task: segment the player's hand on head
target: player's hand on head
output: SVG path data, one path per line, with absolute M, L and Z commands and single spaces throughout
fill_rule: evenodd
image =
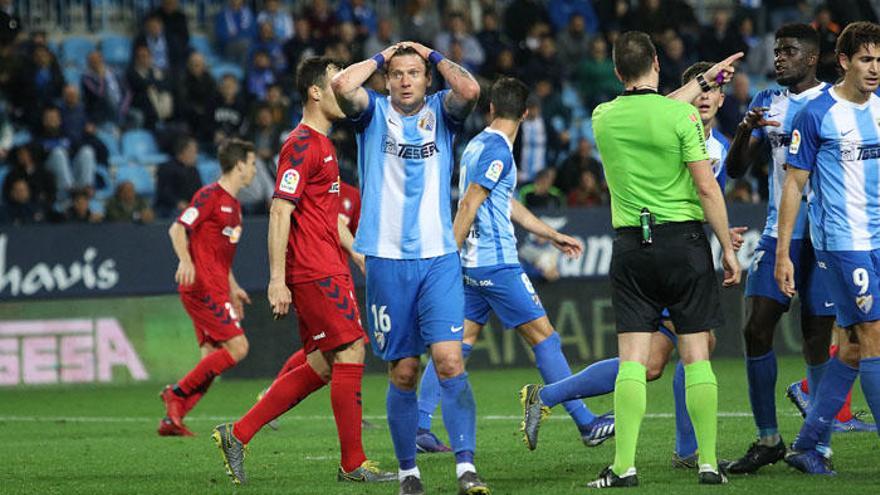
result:
M 194 264 L 190 261 L 180 260 L 175 276 L 175 282 L 183 286 L 188 286 L 194 283 L 196 274 Z
M 753 129 L 765 126 L 780 127 L 781 123 L 778 121 L 764 119 L 764 113 L 768 111 L 769 107 L 755 107 L 748 112 L 743 119 L 741 126 L 742 125 L 749 129 Z
M 787 256 L 778 256 L 776 260 L 775 271 L 774 275 L 778 286 L 782 293 L 789 297 L 793 297 L 796 292 L 796 288 L 794 280 L 794 267 L 789 257 Z
M 734 251 L 739 251 L 745 241 L 743 235 L 749 228 L 741 225 L 740 227 L 734 227 L 729 229 L 729 233 L 733 247 Z
M 723 252 L 722 263 L 724 271 L 724 276 L 723 287 L 730 287 L 739 284 L 741 277 L 741 269 L 735 252 L 732 248 Z
M 381 54 L 384 58 L 386 62 L 392 57 L 399 47 L 403 45 L 400 43 L 396 43 L 389 46 L 382 50 Z
M 413 48 L 422 57 L 427 60 L 433 50 L 430 48 L 420 43 L 414 42 L 406 42 L 405 44 Z
M 268 289 L 268 297 L 273 316 L 276 320 L 283 318 L 288 314 L 291 301 L 291 293 L 284 281 L 280 281 L 278 282 L 270 282 Z
M 745 55 L 744 52 L 737 52 L 706 70 L 703 75 L 707 82 L 713 86 L 719 86 L 730 82 L 735 72 L 735 68 L 734 64 Z
M 583 243 L 578 239 L 558 232 L 556 236 L 552 241 L 553 245 L 560 251 L 564 253 L 568 258 L 575 259 L 582 255 L 584 248 Z

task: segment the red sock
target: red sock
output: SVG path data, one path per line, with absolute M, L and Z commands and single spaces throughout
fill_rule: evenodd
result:
M 275 381 L 265 396 L 252 407 L 239 421 L 234 424 L 233 433 L 238 440 L 245 444 L 249 443 L 253 436 L 266 424 L 292 408 L 311 393 L 321 388 L 326 384 L 320 376 L 306 363 L 289 372 L 279 379 Z
M 831 345 L 829 348 L 829 354 L 832 358 L 836 356 L 838 352 L 839 348 L 839 346 L 835 345 Z
M 213 378 L 210 380 L 200 388 L 192 392 L 185 400 L 185 406 L 184 413 L 186 414 L 191 411 L 204 395 L 213 383 Z
M 203 388 L 206 390 L 207 386 L 214 378 L 235 365 L 236 361 L 228 351 L 224 347 L 206 356 L 183 378 L 176 385 L 184 395 L 188 397 L 194 392 Z
M 276 380 L 288 372 L 300 366 L 306 362 L 306 355 L 304 349 L 300 349 L 290 356 L 281 369 L 277 375 Z
M 836 419 L 841 422 L 845 422 L 850 421 L 853 417 L 851 409 L 851 402 L 852 390 L 850 390 L 847 396 L 844 404 L 836 416 Z
M 336 423 L 341 453 L 341 466 L 344 471 L 349 472 L 359 467 L 366 459 L 362 444 L 362 405 L 361 388 L 364 365 L 351 363 L 338 363 L 333 365 L 331 381 L 331 403 Z
M 803 392 L 807 394 L 809 394 L 809 389 L 808 382 L 806 378 L 803 378 L 801 382 L 800 387 Z

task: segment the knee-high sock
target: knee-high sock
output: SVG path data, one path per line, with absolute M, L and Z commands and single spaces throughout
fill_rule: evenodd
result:
M 862 389 L 867 402 L 876 421 L 880 416 L 880 357 L 874 357 L 860 360 L 860 372 Z
M 418 425 L 419 431 L 431 431 L 433 415 L 440 403 L 441 397 L 441 392 L 439 380 L 433 362 L 430 358 L 422 376 L 419 389 L 419 418 Z M 472 348 L 471 344 L 462 343 L 462 354 L 464 359 L 468 358 Z
M 304 349 L 300 349 L 290 356 L 287 361 L 286 361 L 277 375 L 276 380 L 288 372 L 300 366 L 306 362 L 306 355 Z
M 234 424 L 233 433 L 238 440 L 245 444 L 249 443 L 253 436 L 266 424 L 295 406 L 310 394 L 325 385 L 324 380 L 306 363 L 286 374 L 274 382 L 272 386 L 263 398 L 254 405 L 239 421 Z
M 624 474 L 627 470 L 635 465 L 635 454 L 640 426 L 645 413 L 646 405 L 646 367 L 639 362 L 631 361 L 621 361 L 614 392 L 615 430 L 616 443 L 615 460 L 612 469 L 618 476 Z
M 693 424 L 687 409 L 685 372 L 683 363 L 679 361 L 676 366 L 673 382 L 674 401 L 675 405 L 676 435 L 676 443 L 675 452 L 682 457 L 687 457 L 692 455 L 696 452 L 698 447 Z
M 476 408 L 471 387 L 468 380 L 468 374 L 464 372 L 454 377 L 440 380 L 441 394 L 441 404 L 444 425 L 449 435 L 450 446 L 455 453 L 457 462 L 473 462 L 473 455 L 475 451 Z
M 386 411 L 388 423 L 396 456 L 398 460 L 400 470 L 408 470 L 416 467 L 416 437 L 418 425 L 418 401 L 414 390 L 402 390 L 396 387 L 393 383 L 389 383 L 389 387 L 386 398 Z
M 830 362 L 830 360 L 818 365 L 807 365 L 807 379 L 809 388 L 813 390 L 818 390 L 819 387 L 826 370 Z M 819 443 L 825 447 L 822 448 L 830 449 L 832 429 L 828 428 L 822 435 L 819 440 Z
M 551 336 L 539 343 L 533 347 L 537 367 L 545 383 L 550 384 L 563 380 L 571 376 L 571 371 L 561 347 L 561 340 L 558 333 L 554 332 Z M 577 399 L 564 402 L 563 406 L 575 422 L 580 430 L 585 431 L 593 420 L 595 416 L 582 401 Z
M 850 367 L 835 357 L 828 364 L 817 390 L 812 391 L 811 404 L 806 418 L 792 447 L 796 450 L 808 450 L 815 449 L 825 431 L 831 428 L 832 419 L 842 407 L 846 396 L 859 373 L 858 369 Z
M 716 379 L 709 360 L 693 362 L 684 367 L 685 374 L 686 396 L 687 408 L 691 418 L 697 441 L 699 454 L 699 465 L 708 464 L 717 468 L 717 426 L 718 388 Z
M 777 361 L 774 351 L 770 352 L 762 356 L 746 358 L 747 377 L 749 384 L 749 397 L 759 437 L 770 437 L 778 434 L 775 398 L 775 390 L 777 378 Z
M 236 364 L 235 360 L 229 352 L 225 348 L 221 348 L 204 357 L 189 373 L 178 382 L 175 389 L 175 393 L 185 397 L 202 388 L 216 377 Z
M 582 371 L 567 378 L 545 386 L 540 393 L 541 400 L 547 406 L 552 407 L 569 399 L 580 399 L 604 395 L 613 392 L 619 368 L 619 358 L 612 358 L 593 363 Z
M 361 387 L 364 368 L 364 364 L 346 363 L 338 363 L 333 365 L 331 377 L 331 403 L 337 428 L 341 454 L 341 466 L 347 473 L 359 467 L 366 459 L 362 444 L 362 402 Z
M 192 392 L 185 400 L 185 414 L 189 413 L 196 405 L 201 399 L 210 387 L 214 380 L 212 379 L 207 382 L 200 388 Z

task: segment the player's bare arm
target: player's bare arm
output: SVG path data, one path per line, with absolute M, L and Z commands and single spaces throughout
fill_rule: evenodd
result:
M 331 81 L 331 86 L 341 110 L 349 117 L 356 116 L 365 110 L 369 103 L 369 96 L 362 86 L 380 67 L 378 62 L 374 57 L 352 65 L 336 74 Z M 398 45 L 393 45 L 384 49 L 381 53 L 381 57 L 386 61 L 392 56 Z
M 561 233 L 547 224 L 537 217 L 521 203 L 511 198 L 511 220 L 519 225 L 532 234 L 551 241 L 553 245 L 567 256 L 572 259 L 580 257 L 583 252 L 584 246 L 582 242 L 575 238 Z
M 802 193 L 809 177 L 810 171 L 787 166 L 780 201 L 778 224 L 778 236 L 776 252 L 775 278 L 780 290 L 789 297 L 793 297 L 796 292 L 794 277 L 794 267 L 790 258 L 790 246 L 795 222 L 801 205 Z
M 471 183 L 467 189 L 459 204 L 453 223 L 453 231 L 457 246 L 460 250 L 472 226 L 478 210 L 490 193 L 488 189 L 476 183 Z
M 349 255 L 351 259 L 360 270 L 362 274 L 365 274 L 365 256 L 362 254 L 354 250 L 353 246 L 354 242 L 354 238 L 349 230 L 345 219 L 340 215 L 338 218 L 338 231 L 341 245 Z
M 702 78 L 710 89 L 721 85 L 729 83 L 732 78 L 735 71 L 734 63 L 746 55 L 742 52 L 737 52 L 724 60 L 716 64 L 702 74 Z M 703 91 L 701 84 L 701 78 L 699 77 L 693 79 L 668 95 L 669 98 L 689 103 L 699 96 Z
M 706 218 L 721 245 L 723 251 L 722 264 L 724 268 L 724 280 L 723 285 L 727 287 L 738 284 L 741 277 L 741 270 L 733 246 L 728 229 L 728 217 L 722 193 L 712 171 L 711 166 L 707 159 L 688 163 L 688 168 L 696 186 L 699 198 Z
M 244 304 L 251 304 L 251 301 L 247 293 L 237 282 L 231 269 L 228 276 L 230 288 L 230 298 L 233 308 L 237 315 L 239 320 L 244 320 Z
M 291 216 L 295 206 L 292 202 L 278 198 L 273 198 L 270 209 L 268 232 L 268 248 L 270 275 L 268 290 L 268 297 L 273 316 L 277 319 L 285 317 L 288 313 L 292 298 L 285 280 L 285 260 L 290 230 Z
M 780 127 L 781 122 L 766 120 L 763 114 L 769 109 L 765 107 L 756 107 L 749 111 L 738 126 L 733 140 L 730 145 L 725 164 L 728 176 L 735 178 L 743 176 L 751 166 L 759 161 L 765 148 L 763 140 L 750 135 L 753 130 L 764 126 Z
M 183 286 L 187 286 L 194 283 L 196 275 L 195 267 L 189 252 L 189 243 L 187 234 L 185 229 L 179 222 L 174 222 L 169 229 L 169 237 L 171 238 L 173 249 L 179 260 L 178 267 L 175 274 L 175 282 Z
M 444 101 L 445 110 L 459 120 L 465 119 L 475 106 L 480 94 L 480 86 L 474 77 L 464 68 L 444 57 L 436 67 L 450 87 L 451 91 L 447 95 Z M 424 58 L 428 60 L 433 50 L 419 43 L 406 43 L 415 49 Z

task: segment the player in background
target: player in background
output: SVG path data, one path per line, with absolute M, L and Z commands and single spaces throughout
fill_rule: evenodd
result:
M 239 323 L 244 316 L 244 303 L 250 304 L 249 296 L 237 283 L 232 271 L 232 264 L 242 232 L 240 204 L 236 198 L 239 191 L 250 183 L 256 172 L 254 147 L 252 143 L 233 139 L 221 144 L 218 153 L 222 174 L 218 181 L 202 188 L 193 196 L 189 207 L 185 209 L 168 230 L 172 245 L 179 262 L 175 277 L 182 302 L 193 323 L 202 357 L 198 364 L 174 385 L 167 385 L 160 395 L 166 406 L 166 416 L 160 421 L 158 432 L 160 436 L 193 436 L 183 423 L 183 419 L 207 391 L 215 378 L 244 358 L 248 351 L 248 342 Z
M 304 102 L 303 119 L 287 138 L 281 150 L 275 190 L 270 212 L 268 245 L 269 249 L 270 277 L 268 297 L 275 318 L 286 317 L 292 304 L 297 313 L 301 340 L 306 353 L 306 362 L 289 371 L 275 382 L 263 398 L 238 421 L 216 426 L 213 436 L 221 450 L 227 471 L 234 483 L 245 483 L 244 449 L 261 427 L 293 407 L 313 392 L 331 382 L 330 396 L 340 444 L 341 458 L 337 479 L 342 482 L 370 482 L 393 481 L 394 473 L 381 473 L 374 462 L 366 460 L 361 441 L 361 386 L 364 364 L 364 335 L 350 275 L 339 238 L 339 172 L 335 149 L 327 136 L 333 122 L 344 117 L 328 84 L 340 68 L 328 58 L 311 57 L 303 60 L 297 69 L 297 88 Z
M 399 465 L 400 494 L 407 495 L 425 493 L 416 461 L 416 436 L 418 425 L 418 405 L 416 393 L 421 354 L 429 349 L 440 379 L 444 422 L 455 454 L 459 494 L 487 494 L 490 490 L 478 477 L 474 463 L 476 416 L 473 394 L 464 367 L 462 348 L 464 300 L 460 261 L 452 229 L 450 182 L 454 166 L 453 139 L 479 98 L 480 86 L 468 71 L 421 44 L 409 42 L 391 46 L 369 59 L 352 65 L 334 77 L 332 86 L 344 111 L 355 122 L 359 154 L 358 164 L 362 202 L 361 218 L 355 241 L 356 250 L 366 255 L 366 272 L 368 315 L 374 353 L 389 362 L 390 380 L 386 404 L 389 427 Z M 386 64 L 385 79 L 389 97 L 364 89 L 361 85 Z M 425 95 L 431 82 L 430 64 L 434 65 L 451 89 Z
M 463 192 L 453 224 L 456 242 L 462 249 L 461 253 L 465 288 L 465 309 L 463 353 L 466 359 L 487 321 L 490 310 L 495 312 L 505 328 L 515 329 L 535 353 L 536 364 L 546 384 L 571 376 L 571 372 L 562 350 L 560 337 L 554 330 L 530 281 L 519 264 L 513 222 L 517 223 L 530 232 L 553 243 L 559 250 L 574 258 L 581 255 L 583 247 L 580 241 L 560 233 L 537 218 L 514 198 L 517 168 L 511 151 L 521 123 L 527 113 L 528 88 L 518 79 L 503 77 L 492 85 L 490 100 L 490 125 L 469 142 L 461 159 L 459 190 Z M 430 431 L 430 419 L 440 400 L 439 384 L 434 367 L 430 361 L 422 378 L 419 403 L 419 435 L 416 442 L 422 451 L 441 445 Z M 585 444 L 596 445 L 613 436 L 613 416 L 608 414 L 597 417 L 579 400 L 567 402 L 565 406 L 578 428 Z
M 750 106 L 750 110 L 738 128 L 728 154 L 727 164 L 728 174 L 734 178 L 744 175 L 751 166 L 770 161 L 768 215 L 762 238 L 756 248 L 745 291 L 748 302 L 748 316 L 743 330 L 746 350 L 746 365 L 750 402 L 757 430 L 757 439 L 742 457 L 728 465 L 729 472 L 735 474 L 752 474 L 763 466 L 776 463 L 784 458 L 786 448 L 778 429 L 776 407 L 777 362 L 773 347 L 775 329 L 780 318 L 789 308 L 791 298 L 779 290 L 773 278 L 777 240 L 778 210 L 784 176 L 785 153 L 790 141 L 796 113 L 825 92 L 828 85 L 816 79 L 819 39 L 815 30 L 803 23 L 782 26 L 775 34 L 775 63 L 777 82 L 784 89 L 768 89 L 756 94 Z M 811 390 L 819 382 L 827 364 L 834 310 L 832 301 L 826 287 L 816 275 L 816 264 L 813 247 L 807 229 L 805 207 L 794 224 L 791 253 L 801 291 L 801 326 L 804 342 L 803 349 Z
M 880 304 L 874 304 L 880 297 L 880 134 L 878 130 L 880 98 L 874 94 L 880 84 L 880 25 L 867 22 L 855 22 L 848 25 L 837 39 L 836 54 L 844 73 L 842 81 L 809 103 L 794 119 L 791 141 L 786 159 L 787 171 L 781 196 L 775 274 L 779 289 L 791 298 L 798 289 L 810 290 L 797 280 L 794 261 L 796 224 L 801 208 L 801 196 L 808 179 L 811 189 L 809 204 L 810 232 L 816 251 L 822 282 L 829 287 L 838 325 L 848 330 L 849 338 L 843 339 L 837 356 L 823 367 L 824 375 L 817 386 L 809 385 L 816 393 L 803 425 L 785 460 L 791 466 L 809 474 L 834 474 L 829 459 L 819 451 L 819 443 L 829 435 L 832 420 L 841 408 L 857 376 L 861 375 L 862 391 L 875 418 L 880 417 Z
M 524 389 L 524 393 L 537 393 L 541 405 L 551 408 L 564 401 L 605 395 L 613 391 L 619 367 L 619 358 L 612 358 L 594 363 L 570 378 L 545 386 L 530 385 L 532 392 Z M 703 125 L 708 153 L 714 176 L 723 191 L 726 181 L 726 172 L 724 164 L 729 144 L 725 137 L 714 130 L 716 115 L 724 100 L 724 94 L 720 85 L 702 92 L 691 102 L 698 110 Z M 676 366 L 673 382 L 676 420 L 676 442 L 671 465 L 678 468 L 697 468 L 697 441 L 686 406 L 685 393 L 685 376 L 683 363 L 679 360 Z M 652 335 L 650 357 L 647 368 L 647 380 L 652 381 L 661 377 L 673 351 L 677 345 L 678 339 L 668 313 L 664 311 L 662 320 L 657 332 Z M 714 64 L 709 62 L 699 62 L 686 69 L 682 76 L 682 86 L 686 85 L 699 74 L 712 73 Z M 734 249 L 738 251 L 744 241 L 742 235 L 747 227 L 736 227 L 729 230 Z M 537 438 L 540 422 L 527 417 L 525 421 L 526 437 Z M 714 334 L 710 334 L 710 350 L 714 350 L 715 344 Z

